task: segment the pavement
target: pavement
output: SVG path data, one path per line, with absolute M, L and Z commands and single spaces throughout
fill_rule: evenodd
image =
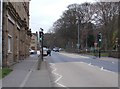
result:
M 40 70 L 37 70 L 38 55 L 32 55 L 30 56 L 26 59 L 22 61 L 19 63 L 18 63 L 11 67 L 13 70 L 9 75 L 2 79 L 2 87 L 51 87 L 51 82 L 48 69 L 47 66 L 46 61 L 42 61 L 41 63 L 41 67 Z

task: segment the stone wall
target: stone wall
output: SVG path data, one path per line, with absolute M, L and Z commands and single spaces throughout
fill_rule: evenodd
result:
M 5 2 L 4 5 L 3 10 L 4 8 L 3 13 L 3 25 L 2 23 L 3 29 L 3 66 L 9 66 L 15 63 L 19 62 L 19 60 L 22 60 L 29 56 L 30 39 L 31 35 L 31 31 L 29 29 L 29 15 L 28 11 L 29 9 L 29 5 L 25 3 L 29 3 L 27 2 Z

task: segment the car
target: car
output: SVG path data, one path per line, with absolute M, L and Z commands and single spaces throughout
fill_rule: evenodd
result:
M 29 53 L 31 54 L 35 54 L 35 50 L 29 49 Z
M 52 51 L 59 52 L 59 48 L 57 47 L 56 47 L 52 49 L 54 50 Z
M 43 47 L 43 56 L 47 56 L 48 54 L 47 53 L 48 49 L 45 47 Z

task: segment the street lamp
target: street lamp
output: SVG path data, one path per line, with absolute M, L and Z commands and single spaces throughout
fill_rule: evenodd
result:
M 80 17 L 79 16 L 75 19 L 77 19 L 78 26 L 77 30 L 78 30 L 77 38 L 78 38 L 77 46 L 78 52 L 79 54 L 80 49 L 79 51 L 80 47 L 80 25 L 79 27 L 81 20 L 80 22 Z

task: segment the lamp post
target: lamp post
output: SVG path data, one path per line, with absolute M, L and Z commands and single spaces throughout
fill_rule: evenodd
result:
M 40 65 L 43 60 L 43 30 L 44 29 L 40 28 L 39 35 L 39 43 L 40 51 L 40 55 L 38 61 L 38 68 L 36 69 L 40 70 Z
M 77 30 L 78 30 L 77 38 L 78 38 L 77 44 L 78 54 L 80 51 L 80 17 L 78 15 L 77 20 L 78 26 Z

